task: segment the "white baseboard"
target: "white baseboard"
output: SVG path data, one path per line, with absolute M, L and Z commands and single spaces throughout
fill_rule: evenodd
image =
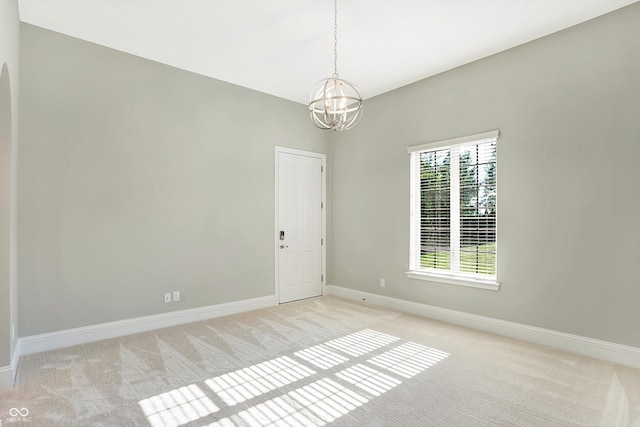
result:
M 408 301 L 332 285 L 326 285 L 327 294 L 358 301 L 366 299 L 367 303 L 402 312 L 412 314 L 466 327 L 544 345 L 569 352 L 600 359 L 640 369 L 640 348 L 623 345 L 609 342 L 516 323 Z
M 275 295 L 262 297 L 214 305 L 147 316 L 111 322 L 19 338 L 14 357 L 13 363 L 16 368 L 20 356 L 45 351 L 78 345 L 116 337 L 155 330 L 208 319 L 260 309 L 276 305 Z

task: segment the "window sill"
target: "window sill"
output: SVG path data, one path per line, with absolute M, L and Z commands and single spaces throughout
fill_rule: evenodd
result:
M 420 280 L 443 283 L 489 290 L 498 291 L 500 287 L 500 283 L 492 280 L 485 280 L 448 275 L 444 275 L 420 271 L 407 271 L 406 273 L 408 278 L 413 279 Z

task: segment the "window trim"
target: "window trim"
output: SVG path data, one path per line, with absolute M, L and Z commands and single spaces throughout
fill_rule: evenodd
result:
M 497 270 L 495 277 L 484 278 L 480 276 L 458 272 L 454 273 L 443 270 L 442 273 L 436 270 L 410 270 L 405 272 L 409 279 L 419 280 L 463 286 L 498 291 L 501 284 L 497 279 Z M 487 132 L 423 144 L 407 147 L 407 153 L 411 154 L 415 152 L 426 151 L 432 151 L 456 147 L 456 151 L 461 147 L 489 142 L 497 141 L 500 135 L 499 129 Z M 419 198 L 415 196 L 416 186 L 416 174 L 410 169 L 410 241 L 413 241 L 415 233 L 415 215 L 416 209 L 420 209 L 420 203 Z M 410 267 L 414 256 L 414 245 L 410 245 Z M 456 163 L 452 160 L 452 166 Z
M 496 291 L 500 290 L 501 283 L 494 280 L 484 280 L 473 277 L 466 277 L 462 275 L 444 274 L 438 274 L 433 272 L 409 270 L 405 272 L 408 278 L 418 280 L 433 282 L 463 286 Z
M 449 148 L 453 146 L 458 146 L 478 144 L 486 142 L 495 141 L 499 140 L 499 129 L 478 134 L 461 137 L 438 141 L 407 147 L 407 153 L 410 154 L 419 151 L 432 150 L 444 148 Z

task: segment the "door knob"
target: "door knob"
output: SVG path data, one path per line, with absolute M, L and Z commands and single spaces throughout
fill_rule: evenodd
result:
M 280 247 L 281 249 L 288 248 L 288 245 L 281 244 Z

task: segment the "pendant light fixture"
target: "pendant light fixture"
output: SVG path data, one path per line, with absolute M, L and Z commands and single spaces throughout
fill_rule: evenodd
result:
M 337 0 L 334 0 L 334 73 L 331 77 L 318 82 L 312 91 L 309 106 L 310 116 L 313 123 L 318 128 L 338 131 L 342 131 L 350 129 L 356 125 L 362 116 L 362 96 L 357 86 L 349 82 L 339 78 L 337 68 Z

